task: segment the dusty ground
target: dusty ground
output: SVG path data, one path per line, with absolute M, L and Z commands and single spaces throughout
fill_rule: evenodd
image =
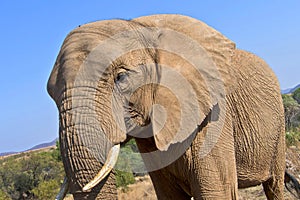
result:
M 136 178 L 136 183 L 131 185 L 125 190 L 123 189 L 119 189 L 118 194 L 120 200 L 141 200 L 139 199 L 148 200 L 157 200 L 149 175 L 144 177 L 140 177 Z M 286 161 L 289 172 L 293 174 L 299 181 L 300 175 L 300 149 L 293 147 L 287 150 L 287 157 Z M 239 191 L 239 200 L 265 200 L 266 198 L 263 191 L 262 186 L 252 187 L 253 188 L 241 189 Z M 293 200 L 298 199 L 293 196 L 285 189 L 285 200 Z
M 118 199 L 123 200 L 155 200 L 157 199 L 150 179 L 149 176 L 144 176 L 146 177 L 141 177 L 137 179 L 136 183 L 129 186 L 125 191 L 121 189 L 119 189 L 118 194 Z M 239 190 L 239 199 L 242 200 L 265 200 L 266 198 L 263 191 L 262 186 L 259 186 L 255 187 L 244 189 Z M 291 195 L 288 191 L 285 191 L 285 199 L 288 200 L 296 200 L 296 198 Z
M 148 200 L 155 200 L 157 199 L 155 194 L 153 186 L 149 176 L 146 176 L 142 177 L 137 177 L 136 179 L 136 183 L 128 186 L 128 187 L 126 190 L 122 189 L 122 188 L 118 190 L 118 199 L 123 200 L 139 200 L 143 199 Z

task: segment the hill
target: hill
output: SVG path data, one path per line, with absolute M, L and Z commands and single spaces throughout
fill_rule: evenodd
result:
M 20 152 L 2 152 L 4 153 L 0 153 L 0 157 L 5 156 L 7 156 L 19 153 Z
M 286 89 L 282 90 L 281 91 L 282 94 L 288 94 L 292 93 L 298 89 L 299 87 L 300 89 L 300 84 L 299 84 L 293 88 Z
M 51 147 L 56 145 L 56 141 L 58 140 L 57 138 L 53 140 L 53 141 L 40 144 L 36 145 L 31 148 L 24 151 L 18 152 L 6 152 L 0 153 L 0 157 L 6 156 L 13 155 L 26 152 L 28 151 L 32 151 L 45 148 Z
M 36 145 L 33 147 L 25 151 L 29 151 L 43 148 L 54 146 L 56 145 L 57 139 L 52 140 L 54 141 L 49 142 Z

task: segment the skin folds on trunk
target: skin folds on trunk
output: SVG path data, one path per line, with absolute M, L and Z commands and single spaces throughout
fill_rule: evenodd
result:
M 62 151 L 62 155 L 65 171 L 70 184 L 69 192 L 73 194 L 76 199 L 100 199 L 106 197 L 102 199 L 113 199 L 116 194 L 115 178 L 112 172 L 99 184 L 87 193 L 82 191 L 82 188 L 93 179 L 102 168 L 107 158 L 108 153 L 112 146 L 112 144 L 105 136 L 100 125 L 98 115 L 95 114 L 95 110 L 91 111 L 93 109 L 94 99 L 89 99 L 85 96 L 72 96 L 77 88 L 72 90 L 67 90 L 63 95 L 63 99 L 60 108 L 60 143 Z M 100 188 L 102 193 L 99 194 Z M 85 91 L 88 89 L 82 89 Z

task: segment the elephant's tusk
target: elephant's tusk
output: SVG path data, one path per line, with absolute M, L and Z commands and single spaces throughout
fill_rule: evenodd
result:
M 61 188 L 58 194 L 55 199 L 56 200 L 63 200 L 67 193 L 69 188 L 69 181 L 67 177 L 65 177 L 63 182 L 61 186 Z
M 83 192 L 85 192 L 91 189 L 95 186 L 107 176 L 111 171 L 115 165 L 116 164 L 120 149 L 120 144 L 117 144 L 112 147 L 108 154 L 108 156 L 102 168 L 99 173 L 95 176 L 95 178 L 83 187 Z

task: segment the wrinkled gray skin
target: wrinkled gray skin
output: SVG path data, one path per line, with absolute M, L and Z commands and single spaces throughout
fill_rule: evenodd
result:
M 145 164 L 149 171 L 158 199 L 198 199 L 237 199 L 237 189 L 263 184 L 267 199 L 283 199 L 283 193 L 285 162 L 284 115 L 279 86 L 276 77 L 264 61 L 252 54 L 236 49 L 234 43 L 203 23 L 188 17 L 176 15 L 156 15 L 136 19 L 132 21 L 112 20 L 96 22 L 84 25 L 71 32 L 64 41 L 48 83 L 48 92 L 56 103 L 60 114 L 60 144 L 66 175 L 71 182 L 69 190 L 76 199 L 117 199 L 117 194 L 113 172 L 91 191 L 82 193 L 82 189 L 100 170 L 112 145 L 124 143 L 130 137 L 134 136 L 141 153 L 154 152 L 170 153 L 161 160 L 177 155 L 175 159 L 159 168 L 160 158 L 150 158 L 143 154 Z M 198 113 L 191 110 L 187 117 L 192 131 L 185 131 L 181 137 L 176 135 L 180 117 L 180 105 L 172 92 L 158 84 L 146 84 L 141 83 L 157 83 L 164 78 L 161 67 L 152 63 L 169 66 L 174 69 L 178 69 L 192 86 L 195 93 Z M 174 30 L 192 39 L 205 50 L 214 63 L 220 74 L 221 79 L 213 75 L 206 80 L 193 69 L 192 64 L 182 57 L 162 50 L 175 43 L 181 51 L 194 57 L 200 56 L 197 49 L 186 48 L 186 44 L 164 32 L 164 28 Z M 120 36 L 116 45 L 110 45 L 92 58 L 99 59 L 91 74 L 81 76 L 80 71 L 91 52 L 102 42 L 115 35 L 126 31 L 131 31 Z M 154 136 L 150 134 L 145 138 L 144 126 L 157 124 L 163 118 L 150 110 L 155 103 L 163 106 L 168 115 L 164 129 Z M 219 88 L 220 79 L 223 84 L 225 104 L 223 108 L 217 97 L 209 94 Z M 207 140 L 206 135 L 211 137 L 213 145 L 203 157 L 202 145 Z M 121 49 L 125 53 L 114 59 L 112 54 Z M 90 76 L 96 76 L 94 85 L 90 83 Z M 140 83 L 137 91 L 130 83 Z M 130 130 L 140 127 L 134 134 L 124 130 Z M 114 119 L 120 120 L 121 125 L 116 125 Z M 187 101 L 191 108 L 195 108 L 192 102 Z M 141 70 L 141 66 L 148 66 L 146 70 Z M 215 128 L 213 133 L 209 132 L 210 127 Z M 111 63 L 107 66 L 100 66 L 104 63 Z M 206 88 L 211 85 L 212 91 Z M 116 102 L 113 106 L 112 99 Z M 222 121 L 221 125 L 216 122 Z M 224 116 L 218 114 L 223 112 Z

